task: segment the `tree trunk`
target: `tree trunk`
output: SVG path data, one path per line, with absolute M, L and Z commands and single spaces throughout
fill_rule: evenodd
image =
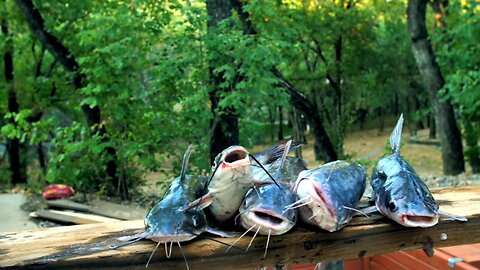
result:
M 209 95 L 211 106 L 211 111 L 214 117 L 211 123 L 213 129 L 213 135 L 210 142 L 210 159 L 213 162 L 217 154 L 219 153 L 229 146 L 239 144 L 239 138 L 238 115 L 235 109 L 232 107 L 223 108 L 219 106 L 222 93 L 232 91 L 232 87 L 228 88 L 219 86 L 224 82 L 223 73 L 217 74 L 213 73 L 216 63 L 210 62 L 209 65 L 210 80 L 213 88 Z M 232 6 L 230 0 L 206 0 L 207 13 L 209 17 L 208 26 L 208 31 L 214 33 L 217 28 L 217 24 L 231 16 Z
M 465 133 L 466 141 L 468 148 L 466 152 L 466 155 L 472 169 L 473 174 L 474 173 L 480 173 L 480 149 L 478 143 L 479 139 L 479 135 L 478 134 L 475 130 L 472 121 L 465 120 Z
M 282 106 L 278 106 L 279 120 L 278 140 L 278 141 L 282 141 L 284 138 L 283 120 L 283 108 Z
M 65 69 L 73 74 L 73 87 L 75 91 L 86 86 L 86 76 L 80 70 L 80 66 L 71 52 L 54 36 L 45 29 L 44 20 L 38 9 L 35 8 L 31 0 L 15 0 L 23 16 L 34 34 L 42 44 L 62 65 Z M 104 142 L 109 141 L 109 139 L 106 134 L 105 126 L 101 124 L 101 117 L 100 108 L 97 106 L 91 107 L 88 105 L 83 105 L 81 108 L 85 115 L 89 126 L 92 127 L 92 132 L 99 134 Z M 117 157 L 115 148 L 111 147 L 107 147 L 105 150 L 108 157 L 110 157 L 106 165 L 106 171 L 107 177 L 111 179 L 113 187 L 121 186 L 126 187 L 126 185 L 119 185 L 119 179 L 117 175 Z M 127 194 L 129 193 L 124 191 L 120 194 Z
M 9 37 L 10 35 L 7 22 L 5 18 L 2 18 L 1 25 L 2 33 L 6 41 L 6 50 L 3 57 L 4 65 L 5 77 L 8 89 L 7 97 L 8 99 L 8 111 L 11 113 L 19 113 L 19 105 L 17 101 L 16 90 L 14 84 L 13 48 L 13 42 Z M 22 152 L 19 138 L 14 138 L 12 139 L 7 139 L 7 149 L 11 175 L 11 182 L 13 185 L 27 182 L 26 165 L 26 160 L 21 157 Z M 15 120 L 11 119 L 10 122 L 15 125 Z
M 302 92 L 298 90 L 284 78 L 278 70 L 274 69 L 272 72 L 280 79 L 279 86 L 285 89 L 290 96 L 292 105 L 304 115 L 308 124 L 310 125 L 315 139 L 315 143 L 314 147 L 316 160 L 323 160 L 326 162 L 334 161 L 338 159 L 337 153 L 324 128 L 318 111 Z
M 431 139 L 435 139 L 436 137 L 436 122 L 434 114 L 431 111 L 428 115 L 429 131 L 429 138 Z
M 422 76 L 425 87 L 429 94 L 430 100 L 436 116 L 437 128 L 439 133 L 442 151 L 443 171 L 445 175 L 455 175 L 464 171 L 464 161 L 463 150 L 460 131 L 456 122 L 453 108 L 449 101 L 440 101 L 437 97 L 438 91 L 444 86 L 444 80 L 437 62 L 429 39 L 425 22 L 425 16 L 427 0 L 409 0 L 408 3 L 407 13 L 408 29 L 412 44 L 412 50 L 419 70 Z

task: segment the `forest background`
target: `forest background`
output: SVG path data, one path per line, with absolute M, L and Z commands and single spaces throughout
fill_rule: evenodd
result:
M 40 189 L 47 183 L 66 183 L 81 191 L 120 195 L 124 199 L 152 173 L 160 173 L 166 179 L 157 179 L 161 184 L 178 173 L 182 154 L 190 143 L 197 147 L 191 161 L 190 172 L 207 174 L 216 154 L 230 145 L 240 144 L 252 149 L 261 145 L 270 145 L 289 138 L 307 142 L 315 150 L 310 165 L 341 159 L 355 159 L 354 154 L 345 150 L 345 137 L 351 132 L 368 128 L 384 132 L 386 126 L 392 125 L 400 113 L 404 113 L 409 133 L 414 136 L 418 130 L 429 129 L 429 137 L 439 139 L 442 163 L 437 165 L 439 173 L 456 175 L 468 170 L 479 173 L 480 96 L 479 85 L 480 2 L 476 0 L 447 1 L 393 0 L 278 0 L 274 1 L 244 0 L 168 1 L 164 0 L 88 1 L 56 0 L 1 0 L 0 69 L 0 183 L 4 186 L 26 183 L 31 187 Z

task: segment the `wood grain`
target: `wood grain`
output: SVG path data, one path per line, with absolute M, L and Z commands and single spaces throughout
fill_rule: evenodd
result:
M 198 239 L 182 244 L 190 269 L 251 269 L 264 265 L 300 263 L 314 263 L 320 261 L 334 259 L 350 259 L 404 250 L 419 249 L 430 242 L 435 247 L 442 247 L 480 242 L 480 186 L 433 190 L 434 196 L 440 203 L 440 208 L 445 211 L 466 216 L 469 222 L 441 221 L 436 226 L 429 228 L 407 228 L 394 223 L 379 215 L 374 215 L 369 218 L 355 217 L 349 225 L 339 232 L 330 233 L 314 228 L 298 227 L 293 231 L 281 236 L 271 236 L 267 256 L 263 258 L 267 236 L 256 236 L 248 252 L 234 248 L 225 254 L 227 246 L 207 239 Z M 115 237 L 132 234 L 143 229 L 143 220 L 136 220 L 43 229 L 21 232 L 0 234 L 0 269 L 83 269 L 87 268 L 104 269 L 144 269 L 149 256 L 155 247 L 155 243 L 147 240 L 111 251 L 109 245 L 119 244 Z M 187 269 L 179 247 L 174 244 L 171 258 L 166 258 L 164 248 L 162 244 L 154 255 L 149 267 L 156 269 Z M 252 236 L 245 236 L 235 245 L 240 248 L 246 248 Z M 223 238 L 220 241 L 231 244 L 236 240 Z

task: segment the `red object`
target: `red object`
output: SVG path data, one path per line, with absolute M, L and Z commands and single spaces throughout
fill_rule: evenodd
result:
M 62 198 L 66 198 L 74 195 L 74 189 L 71 187 L 66 185 L 60 184 L 56 184 L 54 185 L 49 185 L 44 189 L 43 196 L 45 200 L 58 199 Z

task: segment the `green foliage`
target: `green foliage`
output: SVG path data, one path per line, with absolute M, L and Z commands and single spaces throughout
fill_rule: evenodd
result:
M 34 0 L 35 5 L 45 20 L 45 28 L 67 47 L 80 66 L 79 72 L 85 75 L 85 86 L 74 93 L 71 82 L 73 74 L 66 72 L 51 53 L 41 46 L 28 27 L 13 1 L 1 2 L 1 17 L 7 19 L 12 38 L 0 39 L 1 55 L 7 50 L 7 41 L 11 41 L 14 49 L 15 87 L 20 110 L 17 114 L 8 112 L 6 89 L 13 86 L 0 79 L 0 95 L 1 133 L 4 138 L 18 138 L 26 145 L 49 144 L 47 180 L 52 183 L 64 182 L 84 191 L 101 191 L 110 189 L 105 166 L 111 157 L 104 152 L 108 146 L 116 150 L 117 177 L 124 179 L 131 188 L 139 184 L 146 173 L 157 170 L 169 178 L 178 173 L 183 153 L 189 144 L 197 145 L 191 161 L 190 173 L 204 173 L 210 169 L 208 157 L 212 118 L 209 96 L 215 86 L 210 77 L 211 67 L 214 74 L 223 76 L 221 108 L 235 108 L 240 118 L 240 137 L 242 145 L 251 146 L 269 141 L 272 129 L 270 112 L 282 106 L 287 114 L 291 109 L 288 94 L 276 85 L 278 81 L 271 71 L 275 68 L 317 105 L 327 131 L 342 157 L 343 139 L 349 127 L 356 122 L 358 110 L 367 110 L 371 115 L 381 111 L 392 112 L 393 100 L 400 100 L 400 110 L 408 110 L 411 97 L 426 98 L 419 84 L 420 79 L 411 55 L 405 23 L 405 1 L 353 1 L 349 7 L 343 1 L 247 1 L 244 8 L 258 34 L 245 35 L 240 17 L 234 12 L 232 17 L 221 22 L 215 30 L 207 29 L 208 18 L 204 1 L 173 1 L 161 0 L 108 1 Z M 472 2 L 469 7 L 450 2 L 449 31 L 436 34 L 439 60 L 447 75 L 444 96 L 454 101 L 462 118 L 478 122 L 480 101 L 477 91 L 479 76 L 475 46 L 478 42 L 478 15 Z M 88 127 L 81 106 L 98 107 L 101 113 L 101 127 L 106 129 L 106 134 L 95 133 L 98 127 Z M 414 113 L 416 119 L 424 119 L 429 108 Z M 336 45 L 341 40 L 341 58 L 336 60 Z M 327 80 L 328 76 L 338 83 L 339 91 Z M 4 79 L 4 70 L 0 67 L 0 76 Z

